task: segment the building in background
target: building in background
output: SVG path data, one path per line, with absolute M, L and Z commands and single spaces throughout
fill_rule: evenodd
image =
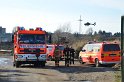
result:
M 2 26 L 0 26 L 0 42 L 11 42 L 12 41 L 12 37 L 11 39 L 12 36 L 12 33 L 6 33 L 6 28 L 2 28 Z

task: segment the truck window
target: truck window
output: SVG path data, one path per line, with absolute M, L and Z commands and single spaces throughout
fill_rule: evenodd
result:
M 53 47 L 54 46 L 48 46 L 47 50 L 48 49 L 50 51 L 52 51 Z
M 87 46 L 87 51 L 89 52 L 93 51 L 93 44 L 92 46 L 91 44 Z
M 87 44 L 83 46 L 85 47 L 82 48 L 83 52 L 84 50 L 87 51 Z
M 100 50 L 100 45 L 94 45 L 93 48 L 93 52 L 99 52 Z
M 37 34 L 20 34 L 19 37 L 19 43 L 30 44 L 45 44 L 45 35 Z
M 60 51 L 61 50 L 64 50 L 64 46 L 59 46 Z
M 99 52 L 100 50 L 100 48 L 98 47 L 94 47 L 93 50 L 93 52 Z
M 103 51 L 120 51 L 120 48 L 118 44 L 104 44 L 103 47 Z

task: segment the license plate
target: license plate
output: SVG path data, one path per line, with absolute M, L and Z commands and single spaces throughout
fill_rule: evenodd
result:
M 111 56 L 116 56 L 116 54 L 108 54 Z
M 29 56 L 29 58 L 36 58 L 36 56 Z

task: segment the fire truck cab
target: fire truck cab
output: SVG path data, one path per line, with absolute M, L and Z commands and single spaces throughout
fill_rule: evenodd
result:
M 97 67 L 103 64 L 112 65 L 113 65 L 120 62 L 120 57 L 121 59 L 120 54 L 120 49 L 119 44 L 115 43 L 105 42 L 98 43 L 94 42 L 96 43 L 89 43 L 85 45 L 84 46 L 80 52 L 79 55 L 79 59 L 80 63 L 86 63 L 95 64 L 96 68 Z
M 14 46 L 13 57 L 14 58 L 13 61 L 13 65 L 17 67 L 21 66 L 21 64 L 34 64 L 34 66 L 38 66 L 40 65 L 45 66 L 46 61 L 47 57 L 47 53 L 45 52 L 47 52 L 46 41 L 46 32 L 41 29 L 43 28 L 38 27 L 35 29 L 31 29 L 27 30 L 23 27 L 18 27 L 20 26 L 16 27 L 13 30 L 13 42 Z

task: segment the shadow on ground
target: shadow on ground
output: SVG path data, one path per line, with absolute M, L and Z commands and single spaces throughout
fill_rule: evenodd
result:
M 26 65 L 28 66 L 23 66 L 20 68 L 27 68 L 38 69 L 42 69 L 40 70 L 45 69 L 47 69 L 56 70 L 62 73 L 83 73 L 96 72 L 101 72 L 112 71 L 116 71 L 118 70 L 111 67 L 104 67 L 106 66 L 102 67 L 94 67 L 93 65 L 89 65 L 83 66 L 82 65 L 76 66 L 71 66 L 67 67 L 63 66 L 56 67 L 54 66 L 50 66 L 48 65 L 44 67 L 35 67 L 32 65 Z
M 0 82 L 23 82 L 16 79 L 19 77 L 24 76 L 29 76 L 26 74 L 22 74 L 25 73 L 30 73 L 28 72 L 27 72 L 19 70 L 10 70 L 4 69 L 0 69 L 0 74 L 1 72 L 0 78 Z M 10 78 L 14 78 L 14 80 L 12 79 Z M 6 75 L 6 73 L 7 73 L 7 74 Z

